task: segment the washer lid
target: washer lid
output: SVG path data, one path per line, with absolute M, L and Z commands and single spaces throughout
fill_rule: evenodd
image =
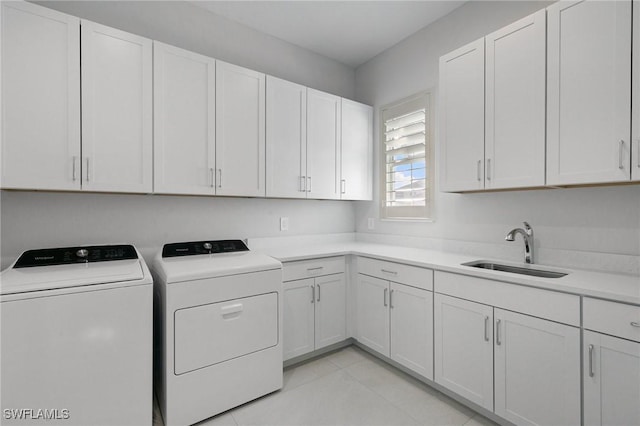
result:
M 114 260 L 106 262 L 94 262 L 67 264 L 47 266 L 37 266 L 18 268 L 12 267 L 0 273 L 0 294 L 4 295 L 84 286 L 140 280 L 145 276 L 139 259 L 127 259 L 125 260 Z
M 239 252 L 210 254 L 163 258 L 158 256 L 156 259 L 156 267 L 162 271 L 167 283 L 172 283 L 254 272 L 277 269 L 281 269 L 281 263 L 275 259 L 263 254 L 246 251 Z

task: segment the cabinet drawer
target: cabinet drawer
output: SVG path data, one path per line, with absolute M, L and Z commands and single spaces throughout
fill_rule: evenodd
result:
M 501 308 L 559 322 L 578 327 L 580 326 L 580 297 L 578 296 L 509 283 L 438 271 L 435 274 L 434 287 L 436 292 L 453 296 Z
M 318 276 L 340 273 L 345 272 L 345 261 L 344 256 L 337 256 L 335 257 L 314 259 L 308 260 L 283 263 L 283 281 L 288 281 Z
M 433 271 L 428 269 L 364 257 L 358 257 L 357 262 L 358 273 L 367 275 L 390 281 L 408 285 L 427 290 L 433 290 Z
M 585 297 L 583 300 L 583 325 L 585 329 L 596 331 L 640 342 L 640 306 L 631 305 Z M 633 322 L 636 326 L 632 325 Z

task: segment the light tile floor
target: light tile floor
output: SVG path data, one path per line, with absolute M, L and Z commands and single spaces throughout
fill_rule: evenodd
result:
M 277 425 L 311 426 L 316 425 L 438 425 L 461 426 L 488 426 L 494 423 L 442 394 L 357 348 L 352 346 L 317 359 L 285 369 L 283 389 L 199 423 L 198 426 Z M 154 426 L 163 426 L 162 420 L 156 408 L 154 412 Z

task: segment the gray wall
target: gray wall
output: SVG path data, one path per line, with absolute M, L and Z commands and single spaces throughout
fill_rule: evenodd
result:
M 530 221 L 535 230 L 539 246 L 547 248 L 640 255 L 640 186 L 584 188 L 468 194 L 446 194 L 435 191 L 434 222 L 420 223 L 376 220 L 374 231 L 367 230 L 367 218 L 379 218 L 379 192 L 380 182 L 376 180 L 376 201 L 358 203 L 356 214 L 357 231 L 502 244 L 506 233 L 524 220 Z M 376 106 L 375 143 L 379 147 L 379 107 L 423 90 L 432 89 L 437 123 L 438 60 L 440 56 L 546 6 L 545 2 L 504 1 L 492 2 L 472 1 L 389 49 L 356 70 L 356 97 L 361 101 Z M 376 148 L 375 167 L 378 173 L 380 157 Z M 521 250 L 520 243 L 512 250 Z M 436 149 L 438 149 L 438 140 L 436 127 Z
M 92 243 L 132 242 L 148 255 L 165 242 L 205 238 L 260 237 L 345 232 L 354 232 L 354 203 L 310 200 L 275 200 L 239 198 L 102 194 L 52 193 L 1 191 L 0 200 L 2 237 L 0 249 L 3 269 L 25 249 Z M 157 40 L 352 99 L 355 91 L 355 70 L 335 61 L 233 22 L 186 2 L 49 1 L 39 3 L 57 10 Z M 279 232 L 279 216 L 290 217 L 290 231 Z

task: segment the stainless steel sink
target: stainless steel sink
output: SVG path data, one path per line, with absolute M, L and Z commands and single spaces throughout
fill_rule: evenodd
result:
M 491 262 L 482 260 L 464 263 L 461 265 L 485 269 L 533 276 L 547 278 L 559 278 L 568 275 L 567 273 L 549 270 L 537 269 L 532 267 L 516 266 Z

